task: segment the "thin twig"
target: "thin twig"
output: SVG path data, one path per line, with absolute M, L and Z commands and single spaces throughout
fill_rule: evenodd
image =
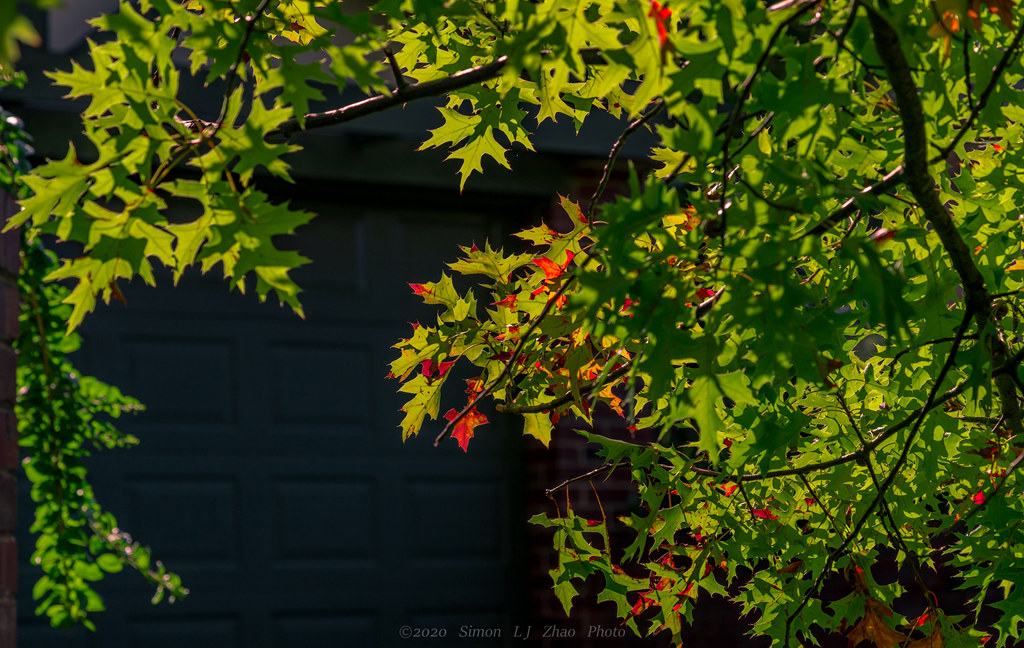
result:
M 912 552 L 900 532 L 899 527 L 893 518 L 887 499 L 881 495 L 879 502 L 883 516 L 883 525 L 890 540 L 904 552 L 910 562 L 911 569 L 916 580 L 924 592 L 930 594 L 931 590 L 922 576 L 920 559 L 916 552 Z M 866 446 L 866 441 L 857 422 L 842 393 L 838 392 L 837 398 L 862 446 Z M 881 485 L 877 476 L 872 458 L 869 454 L 865 460 L 865 465 L 876 491 L 881 492 Z M 929 599 L 928 608 L 934 612 L 934 606 Z M 888 526 L 884 522 L 888 520 Z
M 850 216 L 859 209 L 857 203 L 858 199 L 867 196 L 877 196 L 887 193 L 903 181 L 904 165 L 901 164 L 875 184 L 865 187 L 856 195 L 845 201 L 840 207 L 823 221 L 815 226 L 810 230 L 798 236 L 796 240 L 811 236 L 822 235 L 842 220 Z
M 1020 464 L 1024 459 L 1024 449 L 1022 449 L 1008 466 L 998 482 L 989 493 L 983 493 L 983 499 L 980 503 L 976 503 L 972 509 L 959 519 L 965 521 L 972 517 L 985 507 L 999 492 L 1007 480 L 1009 476 Z
M 577 476 L 568 479 L 556 486 L 545 490 L 546 496 L 550 497 L 555 492 L 575 482 L 591 478 L 604 471 L 613 470 L 625 464 L 620 461 L 615 463 L 607 463 L 599 467 Z
M 548 412 L 553 410 L 574 400 L 571 390 L 555 400 L 537 405 L 519 406 L 512 404 L 497 404 L 496 409 L 501 412 L 515 414 L 522 414 Z M 580 387 L 580 393 L 589 395 L 591 391 L 608 381 L 613 381 L 629 372 L 632 367 L 630 362 L 608 374 L 603 380 L 601 378 L 591 381 Z
M 1022 22 L 1009 46 L 1005 50 L 1000 60 L 993 70 L 988 83 L 981 93 L 962 127 L 947 146 L 929 162 L 931 163 L 946 160 L 970 129 L 971 125 L 985 107 L 995 87 L 1002 76 L 1007 66 L 1015 57 L 1016 50 L 1020 47 L 1024 34 L 1024 22 Z
M 811 586 L 806 592 L 797 608 L 786 618 L 783 648 L 788 648 L 792 622 L 806 605 L 813 593 L 817 591 L 839 557 L 859 534 L 892 483 L 908 456 L 910 448 L 928 412 L 937 399 L 937 393 L 948 372 L 955 363 L 955 357 L 961 341 L 973 317 L 972 308 L 968 305 L 951 350 L 938 374 L 922 408 L 923 412 L 916 420 L 913 427 L 908 434 L 903 449 L 892 470 L 881 485 L 872 501 L 849 533 L 838 547 L 830 553 L 823 568 Z
M 737 179 L 744 187 L 748 189 L 753 196 L 762 201 L 771 207 L 779 210 L 798 214 L 803 212 L 801 209 L 788 205 L 777 202 L 764 196 L 744 178 L 741 176 Z
M 773 111 L 770 110 L 759 125 L 747 137 L 744 141 L 732 154 L 733 158 L 738 155 L 753 141 L 758 137 L 763 130 L 769 126 L 775 115 Z
M 894 372 L 896 365 L 902 357 L 911 351 L 930 345 L 954 341 L 955 337 L 950 336 L 927 341 L 907 348 L 902 350 L 895 355 L 890 362 L 889 372 L 890 378 Z M 979 337 L 975 334 L 964 336 L 964 339 L 976 340 Z
M 219 115 L 211 137 L 222 127 L 224 119 L 226 118 L 234 83 L 240 66 L 246 53 L 246 48 L 254 30 L 256 22 L 262 16 L 271 0 L 262 0 L 252 15 L 244 18 L 246 25 L 240 45 L 239 52 L 229 70 L 226 80 L 226 90 Z
M 966 385 L 960 384 L 938 397 L 927 408 L 923 406 L 915 410 L 900 422 L 885 428 L 876 434 L 866 445 L 863 449 L 845 454 L 830 460 L 795 468 L 780 469 L 761 473 L 744 474 L 736 477 L 745 481 L 753 481 L 800 475 L 804 475 L 822 471 L 835 466 L 863 459 L 896 433 L 906 428 L 933 409 L 940 406 L 963 393 Z M 719 477 L 726 473 L 710 469 L 690 467 L 698 475 L 713 477 Z
M 600 180 L 590 200 L 587 212 L 588 221 L 592 222 L 597 205 L 608 184 L 614 164 L 619 153 L 628 138 L 664 108 L 666 102 L 662 99 L 658 99 L 648 111 L 629 124 L 622 132 L 613 145 L 606 160 Z
M 729 171 L 733 153 L 729 150 L 733 135 L 746 102 L 749 98 L 752 85 L 756 79 L 764 69 L 777 41 L 786 29 L 816 3 L 809 0 L 804 0 L 801 7 L 777 26 L 765 46 L 754 68 L 741 85 L 739 95 L 727 122 L 722 147 L 722 173 L 719 216 L 720 220 L 719 235 L 724 237 L 726 230 L 726 201 Z M 776 7 L 784 3 L 778 3 Z
M 384 48 L 384 52 L 395 79 L 396 86 L 396 90 L 394 94 L 401 94 L 409 85 L 406 81 L 399 65 L 394 55 L 393 49 L 389 46 Z
M 970 54 L 970 48 L 971 40 L 970 33 L 965 26 L 963 41 L 963 53 L 964 75 L 966 97 L 968 105 L 973 105 L 973 97 L 971 85 Z

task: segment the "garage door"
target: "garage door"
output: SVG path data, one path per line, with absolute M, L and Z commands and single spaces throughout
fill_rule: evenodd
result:
M 518 439 L 499 423 L 480 430 L 467 456 L 453 442 L 434 450 L 430 434 L 404 445 L 399 439 L 396 384 L 384 378 L 394 342 L 410 330 L 408 322 L 434 316 L 410 294 L 406 281 L 436 280 L 444 261 L 455 260 L 457 244 L 499 238 L 504 228 L 493 215 L 454 210 L 437 203 L 433 209 L 338 208 L 324 203 L 305 206 L 322 215 L 301 231 L 297 247 L 315 262 L 295 275 L 304 292 L 307 322 L 276 305 L 231 293 L 218 278 L 186 276 L 177 289 L 127 289 L 128 307 L 115 304 L 87 320 L 82 368 L 146 402 L 148 410 L 122 424 L 143 441 L 136 450 L 98 453 L 90 463 L 98 497 L 128 530 L 182 577 L 193 594 L 182 603 L 152 607 L 142 580 L 128 571 L 108 578 L 102 589 L 109 611 L 96 616 L 98 632 L 51 630 L 32 616 L 31 586 L 38 574 L 26 565 L 31 541 L 23 532 L 19 643 L 24 648 L 61 646 L 151 648 L 233 648 L 409 645 L 399 638 L 399 626 L 491 626 L 514 622 L 522 587 L 520 549 L 524 514 L 517 498 L 521 450 Z M 30 502 L 22 498 L 23 529 L 29 524 Z

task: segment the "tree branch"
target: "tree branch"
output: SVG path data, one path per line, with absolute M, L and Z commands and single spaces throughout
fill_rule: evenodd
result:
M 854 452 L 847 453 L 833 459 L 796 468 L 779 469 L 762 473 L 743 474 L 735 477 L 744 481 L 755 481 L 781 477 L 805 475 L 825 470 L 832 467 L 853 461 L 862 460 L 893 435 L 909 426 L 935 408 L 963 393 L 966 385 L 960 384 L 939 396 L 929 405 L 916 409 L 900 422 L 885 428 L 866 443 L 862 449 Z M 703 476 L 718 477 L 727 473 L 710 469 L 690 467 L 695 473 Z
M 930 391 L 927 399 L 922 408 L 923 412 L 916 419 L 913 427 L 907 435 L 907 439 L 894 467 L 880 487 L 872 501 L 839 546 L 829 554 L 825 565 L 794 611 L 786 618 L 783 648 L 788 648 L 792 622 L 806 605 L 810 598 L 818 589 L 834 565 L 836 560 L 858 536 L 869 518 L 873 514 L 907 458 L 911 446 L 928 412 L 936 402 L 937 392 L 948 372 L 954 366 L 956 353 L 973 315 L 969 305 L 958 330 L 953 346 Z M 895 431 L 890 430 L 888 436 Z
M 993 71 L 988 83 L 979 96 L 964 124 L 953 139 L 931 162 L 946 160 L 970 129 L 971 125 L 985 107 L 995 87 L 1005 71 L 1006 67 L 1014 57 L 1024 38 L 1024 22 L 1022 22 L 1009 46 L 1005 50 L 1003 55 Z M 970 90 L 968 85 L 968 98 L 970 95 Z M 967 59 L 965 50 L 965 65 Z M 966 72 L 969 76 L 969 67 Z
M 503 56 L 491 62 L 458 72 L 447 77 L 426 82 L 400 87 L 390 95 L 378 95 L 335 109 L 323 112 L 309 113 L 304 116 L 304 125 L 296 118 L 286 120 L 276 129 L 265 136 L 279 135 L 289 137 L 300 131 L 328 127 L 357 119 L 398 106 L 417 99 L 439 96 L 497 77 L 509 60 L 507 56 Z
M 555 492 L 575 482 L 590 478 L 605 471 L 610 471 L 627 464 L 620 462 L 614 463 L 607 463 L 597 468 L 591 470 L 583 474 L 567 479 L 556 486 L 545 490 L 545 495 L 549 497 Z
M 263 0 L 256 8 L 252 16 L 245 17 L 246 25 L 241 42 L 238 55 L 229 70 L 226 80 L 226 90 L 221 110 L 217 119 L 214 133 L 221 128 L 223 122 L 226 117 L 231 94 L 238 70 L 246 53 L 246 48 L 254 30 L 256 22 L 263 14 L 271 0 Z
M 787 4 L 788 0 L 783 1 L 769 8 L 770 12 L 784 9 L 802 2 L 802 6 L 778 25 L 765 45 L 764 49 L 756 63 L 754 68 L 741 85 L 739 96 L 727 122 L 722 147 L 723 160 L 722 165 L 722 185 L 720 193 L 720 208 L 719 213 L 720 225 L 718 231 L 724 238 L 726 227 L 726 200 L 729 171 L 731 164 L 732 153 L 729 149 L 734 133 L 744 106 L 749 97 L 752 85 L 764 68 L 778 39 L 786 29 L 815 4 L 813 0 L 796 0 L 791 4 Z
M 877 196 L 887 193 L 903 181 L 904 165 L 901 164 L 875 184 L 865 187 L 856 195 L 845 201 L 840 207 L 823 221 L 815 226 L 810 230 L 800 235 L 796 240 L 800 240 L 806 237 L 824 234 L 835 225 L 858 210 L 857 199 L 866 196 Z
M 961 280 L 965 296 L 965 311 L 950 352 L 933 385 L 925 405 L 932 403 L 943 380 L 954 364 L 956 353 L 972 320 L 976 318 L 981 336 L 990 325 L 991 303 L 983 278 L 974 263 L 969 250 L 941 201 L 928 169 L 927 140 L 921 103 L 896 31 L 880 14 L 868 6 L 868 17 L 876 49 L 885 66 L 900 115 L 905 150 L 904 159 L 906 183 L 922 210 L 925 218 L 939 237 L 944 249 Z M 922 415 L 908 434 L 902 452 L 871 503 L 838 548 L 830 554 L 824 568 L 794 611 L 786 619 L 784 646 L 788 646 L 792 622 L 818 588 L 839 555 L 860 532 L 867 520 L 881 501 L 907 459 L 910 449 L 924 420 Z M 1017 432 L 1021 428 L 1020 409 L 1014 384 L 1005 376 L 995 376 L 994 380 L 1000 397 L 1002 413 L 1012 431 Z M 999 336 L 990 333 L 983 339 L 989 349 L 995 368 L 1005 365 L 1006 344 Z M 972 119 L 980 111 L 981 101 L 979 97 L 979 103 L 972 112 Z M 1023 26 L 1017 36 L 1024 34 Z
M 974 262 L 971 252 L 939 197 L 935 182 L 929 171 L 924 115 L 917 88 L 895 30 L 880 14 L 869 8 L 868 17 L 877 50 L 885 66 L 901 118 L 905 150 L 904 159 L 906 183 L 922 210 L 925 219 L 939 237 L 953 267 L 959 276 L 965 293 L 966 311 L 976 317 L 981 340 L 989 350 L 993 368 L 993 381 L 1000 398 L 1001 414 L 1014 434 L 1024 433 L 1021 423 L 1021 411 L 1013 378 L 1001 370 L 1006 364 L 1009 353 L 1006 343 L 999 334 L 991 331 L 992 300 L 988 293 L 983 277 Z M 971 120 L 980 112 L 996 83 L 990 81 L 971 114 Z M 1018 46 L 1024 34 L 1023 23 L 1007 53 Z M 1000 75 L 1008 60 L 1005 54 L 993 74 Z
M 515 414 L 522 414 L 548 412 L 572 401 L 574 397 L 571 391 L 552 401 L 536 405 L 524 406 L 517 406 L 513 404 L 497 404 L 496 409 L 500 412 Z M 611 372 L 603 380 L 599 378 L 581 386 L 580 391 L 588 394 L 606 381 L 612 381 L 626 374 L 632 367 L 630 362 L 622 367 Z
M 613 145 L 607 158 L 599 183 L 590 200 L 587 213 L 588 221 L 592 222 L 597 204 L 608 184 L 614 163 L 625 141 L 642 126 L 657 114 L 665 107 L 664 99 L 658 99 L 652 107 L 644 114 L 629 124 L 623 131 Z

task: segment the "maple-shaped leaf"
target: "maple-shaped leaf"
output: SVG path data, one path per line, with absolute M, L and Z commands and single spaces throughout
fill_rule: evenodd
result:
M 455 424 L 451 435 L 458 443 L 464 452 L 468 452 L 468 445 L 469 439 L 473 437 L 475 428 L 479 425 L 486 424 L 489 420 L 475 408 L 473 408 Z M 445 418 L 449 421 L 454 420 L 458 415 L 458 411 L 453 408 L 445 414 Z
M 425 304 L 436 304 L 454 308 L 459 299 L 459 296 L 450 277 L 443 273 L 439 282 L 420 284 L 409 284 L 415 294 L 423 298 Z
M 553 426 L 550 415 L 544 412 L 538 413 L 530 413 L 524 414 L 524 435 L 532 436 L 537 439 L 547 447 L 550 443 L 552 434 Z
M 569 216 L 573 227 L 571 231 L 562 233 L 555 230 L 544 224 L 516 233 L 515 236 L 545 249 L 537 256 L 543 256 L 559 264 L 566 252 L 580 253 L 580 239 L 589 228 L 589 224 L 578 203 L 571 201 L 568 197 L 560 196 L 560 203 L 565 213 Z
M 266 108 L 262 99 L 245 102 L 243 89 L 239 88 L 230 95 L 227 105 L 226 117 L 222 126 L 217 132 L 218 144 L 189 161 L 188 165 L 197 168 L 211 182 L 219 180 L 225 171 L 236 173 L 244 183 L 248 183 L 257 167 L 261 166 L 271 173 L 290 182 L 289 166 L 281 157 L 286 154 L 298 150 L 298 146 L 285 143 L 268 143 L 264 138 L 266 133 L 274 131 L 286 119 L 292 116 L 292 110 L 284 107 Z
M 479 114 L 465 115 L 452 108 L 440 107 L 439 110 L 446 121 L 442 126 L 429 131 L 432 135 L 416 150 L 423 150 L 447 145 L 452 150 L 447 159 L 461 160 L 462 164 L 459 170 L 460 180 L 460 192 L 464 187 L 467 179 L 474 171 L 482 172 L 482 158 L 488 155 L 506 168 L 511 168 L 506 158 L 506 149 L 495 139 L 495 129 L 484 121 Z
M 558 264 L 546 257 L 541 257 L 533 260 L 533 262 L 544 271 L 546 280 L 550 281 L 562 275 L 572 260 L 574 254 L 568 250 L 566 260 L 562 264 Z
M 882 616 L 892 617 L 891 610 L 878 601 L 868 598 L 866 602 L 865 616 L 853 627 L 847 635 L 849 641 L 849 645 L 855 647 L 863 641 L 870 641 L 878 648 L 900 648 L 907 642 L 908 638 L 905 634 L 895 631 L 886 624 Z
M 403 441 L 417 434 L 422 426 L 424 419 L 428 416 L 432 419 L 436 419 L 439 408 L 441 392 L 446 376 L 443 375 L 435 379 L 429 379 L 420 373 L 414 377 L 400 387 L 399 392 L 412 394 L 414 396 L 400 409 L 407 414 L 400 425 L 403 435 Z
M 528 254 L 523 254 L 504 256 L 502 249 L 494 250 L 486 241 L 484 250 L 463 247 L 461 248 L 466 257 L 447 265 L 453 270 L 462 274 L 482 274 L 496 281 L 503 282 L 508 281 L 511 273 L 517 269 L 528 264 L 533 257 Z

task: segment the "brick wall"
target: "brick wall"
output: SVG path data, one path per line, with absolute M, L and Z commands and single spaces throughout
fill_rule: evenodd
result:
M 16 357 L 12 346 L 18 331 L 19 299 L 16 280 L 19 267 L 19 237 L 17 233 L 0 235 L 0 648 L 14 648 L 16 644 L 16 612 L 15 601 L 17 560 L 15 543 L 16 511 L 16 472 L 19 464 L 16 421 L 13 410 L 16 391 Z M 0 222 L 5 222 L 17 210 L 13 198 L 0 189 Z

